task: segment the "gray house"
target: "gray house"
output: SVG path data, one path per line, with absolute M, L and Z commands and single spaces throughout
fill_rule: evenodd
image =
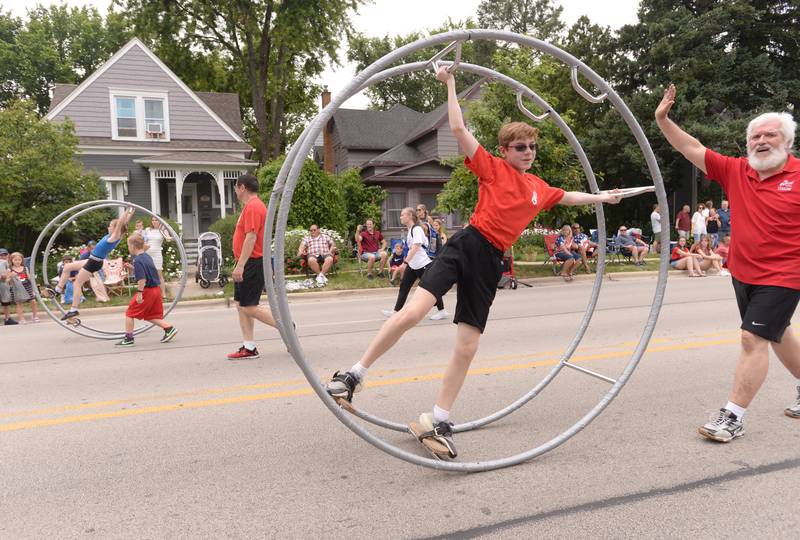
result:
M 459 155 L 458 145 L 449 128 L 447 116 L 447 104 L 444 103 L 429 113 L 421 113 L 399 104 L 386 111 L 339 109 L 329 123 L 321 144 L 315 148 L 315 159 L 330 172 L 339 173 L 355 167 L 359 170 L 365 183 L 380 186 L 387 190 L 387 197 L 384 203 L 382 228 L 388 236 L 400 236 L 402 232 L 399 216 L 401 209 L 421 203 L 432 209 L 436 206 L 436 198 L 450 177 L 452 168 L 440 163 L 444 159 Z M 478 99 L 483 81 L 479 81 L 458 95 L 463 100 Z M 447 228 L 461 228 L 461 217 L 456 214 L 443 216 Z M 330 100 L 330 93 L 323 93 L 323 107 Z
M 79 142 L 77 159 L 81 161 L 85 170 L 97 172 L 106 186 L 109 199 L 133 202 L 181 223 L 184 242 L 190 244 L 216 220 L 235 210 L 236 200 L 232 186 L 238 176 L 255 168 L 257 163 L 249 159 L 253 149 L 243 139 L 238 94 L 194 92 L 139 40 L 134 38 L 80 85 L 56 84 L 47 119 L 55 122 L 70 118 L 74 123 Z

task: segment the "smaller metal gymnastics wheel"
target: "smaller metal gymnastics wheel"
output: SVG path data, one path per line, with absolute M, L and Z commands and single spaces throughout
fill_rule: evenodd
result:
M 300 172 L 314 140 L 341 105 L 354 94 L 382 80 L 398 75 L 446 65 L 451 72 L 457 69 L 477 74 L 510 87 L 515 91 L 519 110 L 533 121 L 552 121 L 561 131 L 580 161 L 592 194 L 600 191 L 587 157 L 576 137 L 554 109 L 533 91 L 514 79 L 488 68 L 462 62 L 460 45 L 467 40 L 487 40 L 514 43 L 547 54 L 563 63 L 570 71 L 571 84 L 578 94 L 593 104 L 606 102 L 618 112 L 635 138 L 645 159 L 662 212 L 668 216 L 668 203 L 662 177 L 646 136 L 626 104 L 600 76 L 572 55 L 550 44 L 527 36 L 499 30 L 456 30 L 421 39 L 389 53 L 358 74 L 307 127 L 292 147 L 278 175 L 271 196 L 265 223 L 264 246 L 265 262 L 284 259 L 285 235 L 291 202 Z M 391 444 L 369 431 L 341 408 L 327 393 L 323 384 L 308 362 L 293 327 L 291 313 L 286 293 L 286 280 L 283 265 L 263 264 L 269 302 L 283 340 L 314 391 L 339 421 L 360 437 L 377 448 L 399 459 L 418 465 L 435 469 L 462 472 L 479 472 L 517 465 L 550 451 L 564 443 L 594 420 L 619 393 L 642 358 L 654 330 L 665 293 L 669 264 L 667 250 L 662 251 L 658 279 L 650 311 L 635 350 L 620 374 L 612 378 L 577 365 L 570 360 L 586 331 L 596 307 L 605 267 L 605 242 L 600 241 L 596 279 L 589 302 L 575 335 L 560 360 L 541 381 L 514 402 L 487 416 L 455 426 L 453 431 L 464 432 L 490 424 L 516 411 L 535 397 L 566 367 L 606 382 L 611 386 L 598 403 L 561 434 L 519 454 L 478 462 L 445 462 L 421 457 Z M 428 61 L 390 66 L 409 54 L 427 47 L 444 44 L 445 48 Z M 383 428 L 398 431 L 409 431 L 405 424 L 381 418 L 359 410 L 356 415 L 364 421 Z M 605 221 L 602 204 L 595 204 L 599 236 L 605 239 Z M 578 78 L 579 73 L 602 92 L 595 96 L 581 87 Z M 524 106 L 523 97 L 533 101 L 543 113 L 537 116 Z M 660 240 L 668 243 L 668 227 L 663 227 Z M 451 63 L 442 59 L 452 51 L 455 57 Z
M 49 283 L 47 271 L 49 256 L 56 239 L 66 227 L 83 215 L 92 211 L 109 208 L 134 208 L 138 211 L 161 221 L 171 236 L 176 242 L 181 258 L 181 277 L 178 291 L 173 300 L 165 310 L 165 316 L 171 312 L 180 300 L 184 291 L 188 274 L 188 264 L 185 249 L 179 237 L 171 226 L 159 216 L 145 208 L 129 202 L 105 200 L 95 200 L 76 205 L 59 214 L 44 227 L 35 243 L 30 256 L 30 269 L 35 297 L 47 313 L 56 323 L 70 331 L 82 336 L 96 339 L 111 340 L 120 339 L 125 336 L 125 331 L 108 331 L 92 327 L 78 320 L 69 323 L 62 321 L 60 316 L 67 312 L 55 298 L 53 303 L 57 308 L 57 313 L 52 310 L 49 302 L 42 297 L 37 284 L 36 273 L 36 260 L 42 244 L 51 230 L 55 229 L 41 254 L 42 258 L 42 268 L 41 273 L 42 283 Z M 149 330 L 153 325 L 149 323 L 135 328 L 133 333 L 137 335 Z M 75 292 L 80 295 L 80 290 Z

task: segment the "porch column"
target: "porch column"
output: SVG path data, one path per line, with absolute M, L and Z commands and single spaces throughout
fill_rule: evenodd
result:
M 155 173 L 155 169 L 149 169 L 150 177 L 150 182 L 151 204 L 151 211 L 159 216 L 161 214 L 160 209 L 159 186 Z
M 220 202 L 220 217 L 225 219 L 226 215 L 226 193 L 224 179 L 224 175 L 222 170 L 217 170 L 214 174 L 219 194 Z
M 178 169 L 176 171 L 175 185 L 176 207 L 176 214 L 177 221 L 181 226 L 181 236 L 183 236 L 182 209 L 182 192 L 184 181 L 184 174 L 182 170 Z

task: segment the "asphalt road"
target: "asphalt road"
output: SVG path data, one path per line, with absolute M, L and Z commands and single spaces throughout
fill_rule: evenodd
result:
M 231 362 L 223 358 L 240 343 L 235 311 L 219 306 L 179 308 L 171 318 L 180 331 L 174 342 L 162 346 L 155 331 L 139 336 L 136 348 L 119 350 L 111 343 L 80 338 L 50 323 L 0 328 L 0 538 L 406 538 L 443 537 L 468 538 L 798 538 L 800 469 L 800 421 L 785 417 L 781 410 L 794 399 L 794 379 L 774 359 L 769 377 L 745 419 L 747 435 L 725 446 L 702 439 L 695 429 L 726 401 L 738 349 L 738 314 L 728 278 L 692 279 L 673 277 L 648 351 L 616 401 L 591 425 L 557 449 L 520 466 L 487 473 L 465 475 L 427 470 L 389 457 L 358 438 L 335 419 L 312 392 L 273 328 L 257 328 L 261 359 Z M 456 422 L 481 417 L 508 404 L 543 378 L 573 336 L 587 303 L 592 282 L 576 281 L 500 291 L 470 376 L 453 413 Z M 518 412 L 486 428 L 456 435 L 461 460 L 474 461 L 516 454 L 561 434 L 592 408 L 610 387 L 606 382 L 565 369 L 543 393 Z M 454 324 L 427 321 L 411 331 L 370 373 L 371 386 L 356 397 L 359 407 L 395 421 L 409 421 L 431 406 L 455 335 Z M 320 378 L 352 365 L 382 322 L 379 310 L 392 305 L 392 292 L 323 298 L 309 296 L 291 301 L 305 353 Z M 641 335 L 657 281 L 652 276 L 606 282 L 591 325 L 575 356 L 575 363 L 614 378 L 622 371 Z M 425 453 L 409 435 L 371 427 L 373 432 L 411 452 Z M 109 330 L 122 326 L 119 313 L 82 319 Z M 444 299 L 452 311 L 453 294 Z

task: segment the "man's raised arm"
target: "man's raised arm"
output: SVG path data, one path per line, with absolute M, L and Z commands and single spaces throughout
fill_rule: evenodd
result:
M 706 148 L 695 138 L 684 131 L 674 122 L 668 118 L 668 114 L 675 101 L 676 90 L 674 84 L 670 84 L 665 91 L 662 99 L 655 112 L 655 119 L 660 129 L 669 143 L 688 160 L 704 173 L 706 172 L 705 161 Z

